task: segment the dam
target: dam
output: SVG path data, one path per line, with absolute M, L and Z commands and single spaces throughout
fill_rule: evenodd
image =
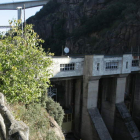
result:
M 131 140 L 136 139 L 140 139 L 140 85 L 140 65 L 139 56 L 132 56 L 132 54 L 125 54 L 118 56 L 92 55 L 88 55 L 80 57 L 71 57 L 67 56 L 61 57 L 52 57 L 53 65 L 50 69 L 52 70 L 53 75 L 50 79 L 53 86 L 49 89 L 49 95 L 63 107 L 65 111 L 64 128 L 66 128 L 66 123 L 69 127 L 69 129 L 63 131 L 69 132 L 73 132 L 76 137 L 83 140 L 118 140 L 122 140 L 126 139 Z

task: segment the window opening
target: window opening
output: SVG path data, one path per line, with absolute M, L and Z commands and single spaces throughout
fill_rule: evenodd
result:
M 60 71 L 67 71 L 74 70 L 75 66 L 75 64 L 73 63 L 69 64 L 60 64 Z
M 98 62 L 97 64 L 97 71 L 99 71 L 99 68 L 100 64 Z
M 132 60 L 132 67 L 134 67 L 139 66 L 139 60 Z
M 111 69 L 112 70 L 114 70 L 118 69 L 118 62 L 106 62 L 106 70 Z
M 128 62 L 126 62 L 126 69 L 128 69 Z

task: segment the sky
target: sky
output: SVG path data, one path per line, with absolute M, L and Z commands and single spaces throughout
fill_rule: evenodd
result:
M 8 20 L 12 20 L 13 18 L 16 19 L 17 19 L 17 10 L 0 10 L 0 26 L 4 25 L 8 25 Z M 26 19 L 33 15 L 42 8 L 42 6 L 38 6 L 40 7 L 30 8 L 25 10 L 25 14 L 26 16 L 25 17 Z M 0 4 L 4 3 L 13 2 L 27 1 L 29 0 L 0 0 Z M 9 29 L 7 29 L 0 29 L 0 31 L 5 31 Z

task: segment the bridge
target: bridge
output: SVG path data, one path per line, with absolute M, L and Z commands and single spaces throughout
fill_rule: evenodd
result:
M 34 0 L 30 1 L 23 1 L 19 2 L 5 3 L 0 4 L 0 10 L 18 10 L 18 19 L 21 19 L 22 14 L 21 16 L 21 10 L 25 8 L 25 9 L 30 8 L 41 6 L 42 6 L 48 3 L 49 0 Z M 0 28 L 10 28 L 10 26 L 0 26 Z
M 25 4 L 25 9 L 30 8 L 37 7 L 38 6 L 42 6 L 46 4 L 46 2 L 47 4 L 49 0 L 33 0 L 31 1 L 26 1 L 16 2 L 6 3 L 0 4 L 0 10 L 17 10 L 17 7 L 21 7 L 23 10 Z
M 0 28 L 10 28 L 12 27 L 7 25 L 7 27 L 5 24 L 4 26 L 0 26 Z
M 140 112 L 140 63 L 139 56 L 133 56 L 130 54 L 123 54 L 125 55 L 116 56 L 94 55 L 89 55 L 81 57 L 52 57 L 53 62 L 53 66 L 50 68 L 53 73 L 53 77 L 49 77 L 53 86 L 51 87 L 52 93 L 57 91 L 57 97 L 53 96 L 66 110 L 66 114 L 68 113 L 67 109 L 72 110 L 71 112 L 73 119 L 73 126 L 71 130 L 67 130 L 68 132 L 70 131 L 74 132 L 75 135 L 83 140 L 119 140 L 130 139 L 128 140 L 140 139 L 140 114 L 137 112 Z

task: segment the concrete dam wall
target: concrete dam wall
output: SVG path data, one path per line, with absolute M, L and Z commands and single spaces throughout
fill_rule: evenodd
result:
M 131 140 L 136 139 L 140 139 L 140 134 L 139 130 L 140 126 L 139 102 L 140 92 L 140 77 L 139 70 L 140 72 L 139 58 L 131 55 L 114 56 L 94 55 L 79 57 L 53 57 L 54 64 L 52 68 L 54 75 L 51 79 L 52 84 L 57 91 L 57 98 L 54 97 L 63 107 L 66 111 L 65 113 L 68 114 L 68 109 L 72 116 L 71 128 L 70 131 L 74 133 L 75 136 L 84 140 L 110 140 L 108 139 L 119 140 L 129 139 Z

